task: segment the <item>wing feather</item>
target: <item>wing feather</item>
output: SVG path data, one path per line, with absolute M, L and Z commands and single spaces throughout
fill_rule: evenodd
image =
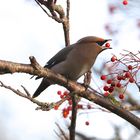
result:
M 59 63 L 63 61 L 67 58 L 67 56 L 69 53 L 73 48 L 73 46 L 69 46 L 71 47 L 66 47 L 61 50 L 54 56 L 50 59 L 44 67 L 46 68 L 50 68 Z
M 70 47 L 66 47 L 61 50 L 55 55 L 50 59 L 44 67 L 45 68 L 49 68 L 49 69 L 55 65 L 63 61 L 67 58 L 67 56 L 71 50 L 72 50 L 74 46 L 72 44 Z M 36 80 L 40 78 L 42 77 L 38 76 L 35 78 Z

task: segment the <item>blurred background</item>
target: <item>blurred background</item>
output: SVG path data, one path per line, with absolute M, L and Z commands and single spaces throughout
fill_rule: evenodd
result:
M 123 52 L 123 49 L 135 52 L 139 51 L 140 43 L 140 0 L 128 0 L 128 5 L 124 6 L 121 0 L 100 0 L 96 1 L 90 0 L 71 0 L 70 13 L 70 34 L 71 44 L 75 42 L 82 37 L 90 35 L 98 36 L 104 38 L 111 38 L 112 40 L 111 44 L 112 50 L 108 50 L 100 54 L 94 66 L 92 82 L 91 84 L 96 90 L 103 84 L 99 78 L 101 76 L 96 74 L 105 62 L 110 60 L 113 54 L 118 55 Z M 63 48 L 65 43 L 63 34 L 62 25 L 49 18 L 35 2 L 34 0 L 7 0 L 5 1 L 1 1 L 0 8 L 0 60 L 7 60 L 22 63 L 29 63 L 29 56 L 35 56 L 37 60 L 42 66 L 56 53 Z M 68 126 L 70 122 L 69 118 L 65 119 L 63 118 L 61 109 L 56 111 L 52 110 L 48 112 L 38 111 L 34 110 L 37 106 L 31 102 L 23 98 L 18 96 L 6 89 L 0 87 L 0 140 L 45 140 L 50 139 L 48 140 L 61 139 L 57 136 L 60 132 L 55 122 L 59 124 L 64 131 L 68 134 Z M 103 111 L 101 111 L 97 105 L 93 104 L 96 109 L 90 110 L 78 110 L 77 127 L 76 129 L 77 133 L 77 139 L 80 139 L 81 134 L 89 138 L 100 140 L 132 140 L 140 140 L 140 132 L 133 126 L 124 120 L 114 114 Z M 32 95 L 41 81 L 39 80 L 30 79 L 31 75 L 27 74 L 18 74 L 9 74 L 0 76 L 0 81 L 22 91 L 21 85 L 27 88 Z M 65 91 L 66 89 L 57 85 L 53 85 L 43 92 L 37 99 L 41 101 L 50 102 L 59 100 L 57 93 L 58 90 Z M 139 102 L 140 94 L 138 88 L 132 83 L 127 89 L 131 96 L 134 102 Z M 66 1 L 62 0 L 57 0 L 57 3 L 63 5 L 61 6 L 66 7 Z M 89 121 L 90 125 L 86 126 L 84 121 Z M 139 116 L 140 116 L 139 111 L 133 112 Z M 83 100 L 83 103 L 89 101 Z

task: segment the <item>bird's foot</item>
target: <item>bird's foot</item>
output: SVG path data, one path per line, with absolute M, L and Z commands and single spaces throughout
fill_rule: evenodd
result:
M 84 83 L 77 83 L 79 84 L 84 87 L 85 87 L 85 89 L 86 91 L 89 87 L 89 85 Z

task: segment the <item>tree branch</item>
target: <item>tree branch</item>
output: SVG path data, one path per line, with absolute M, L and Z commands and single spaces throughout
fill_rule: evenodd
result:
M 69 128 L 70 134 L 70 140 L 75 140 L 75 131 L 76 125 L 77 111 L 77 100 L 75 95 L 73 95 L 71 96 L 72 100 L 72 113 L 71 120 L 71 124 Z
M 10 90 L 17 94 L 18 95 L 29 100 L 34 103 L 41 107 L 42 111 L 44 107 L 46 112 L 46 110 L 49 110 L 53 108 L 50 106 L 53 106 L 48 103 L 41 102 L 31 97 L 31 96 L 28 91 L 28 94 L 26 89 L 25 91 L 25 88 L 23 88 L 26 94 L 25 94 L 17 89 L 17 90 L 11 87 L 6 85 L 2 82 L 0 80 L 0 86 Z
M 56 5 L 56 1 L 52 0 L 46 0 L 48 1 L 42 0 L 35 0 L 35 1 L 47 15 L 59 23 L 62 23 L 63 27 L 65 42 L 65 46 L 69 46 L 70 44 L 69 29 L 69 14 L 70 6 L 70 2 L 71 1 L 67 0 L 67 3 L 66 16 L 62 6 L 60 5 Z M 42 5 L 43 5 L 49 10 L 50 14 L 44 9 Z
M 121 106 L 117 106 L 110 101 L 109 99 L 105 98 L 100 94 L 99 95 L 97 91 L 94 91 L 86 90 L 85 87 L 84 87 L 77 83 L 73 81 L 67 80 L 66 78 L 59 74 L 57 74 L 48 69 L 42 67 L 37 63 L 35 58 L 34 57 L 30 57 L 31 64 L 23 64 L 0 60 L 0 72 L 1 74 L 8 73 L 12 73 L 19 72 L 26 73 L 43 77 L 48 77 L 46 78 L 50 79 L 56 83 L 65 87 L 70 91 L 72 95 L 73 93 L 77 95 L 87 99 L 109 110 L 119 116 L 131 123 L 133 125 L 140 130 L 140 120 L 137 116 L 126 110 L 122 107 Z M 34 99 L 33 99 L 29 96 L 28 97 L 32 100 L 36 100 Z

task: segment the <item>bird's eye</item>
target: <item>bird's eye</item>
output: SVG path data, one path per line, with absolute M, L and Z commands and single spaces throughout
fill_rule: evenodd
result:
M 105 43 L 109 40 L 105 40 L 101 41 L 96 41 L 97 44 L 101 46 L 105 44 L 103 43 Z

